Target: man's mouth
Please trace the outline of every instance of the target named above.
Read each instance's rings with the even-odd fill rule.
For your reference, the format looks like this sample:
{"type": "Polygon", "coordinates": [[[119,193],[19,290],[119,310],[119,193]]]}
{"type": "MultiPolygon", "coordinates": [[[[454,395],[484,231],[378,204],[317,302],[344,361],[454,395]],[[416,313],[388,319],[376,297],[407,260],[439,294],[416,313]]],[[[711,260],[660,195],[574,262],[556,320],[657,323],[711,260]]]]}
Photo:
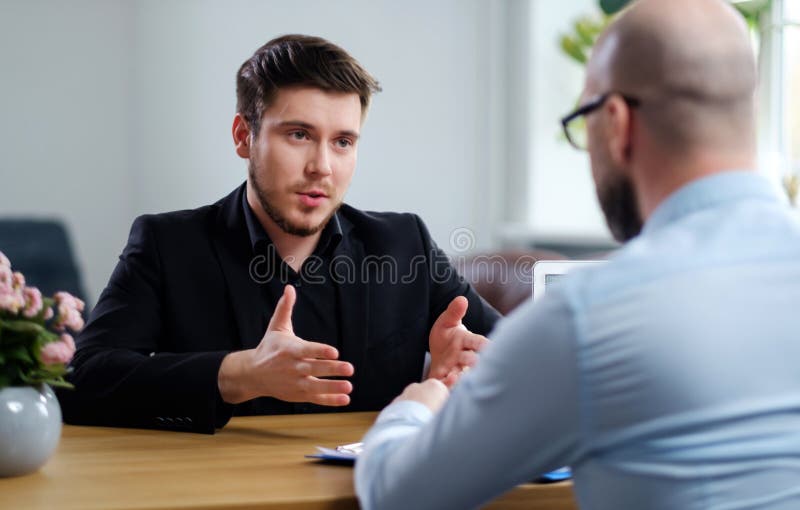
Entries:
{"type": "Polygon", "coordinates": [[[299,197],[302,204],[308,207],[315,207],[320,205],[328,198],[327,194],[320,190],[310,190],[308,191],[303,191],[297,193],[299,197]]]}

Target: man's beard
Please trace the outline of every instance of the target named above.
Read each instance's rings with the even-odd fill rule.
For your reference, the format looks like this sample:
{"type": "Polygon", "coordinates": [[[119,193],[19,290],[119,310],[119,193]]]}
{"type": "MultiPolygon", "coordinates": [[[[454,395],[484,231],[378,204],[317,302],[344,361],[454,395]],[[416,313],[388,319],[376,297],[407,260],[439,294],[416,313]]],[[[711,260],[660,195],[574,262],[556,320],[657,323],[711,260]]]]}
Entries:
{"type": "Polygon", "coordinates": [[[632,181],[627,176],[618,175],[610,178],[608,183],[602,186],[598,186],[597,193],[600,204],[606,219],[607,224],[614,238],[618,241],[623,243],[637,236],[641,231],[643,223],[638,207],[632,181]]]}
{"type": "Polygon", "coordinates": [[[282,230],[288,234],[301,237],[306,237],[311,236],[323,230],[333,216],[338,210],[342,202],[335,204],[330,213],[323,221],[316,225],[310,226],[304,226],[293,224],[284,216],[278,208],[273,206],[269,198],[270,193],[262,188],[258,181],[253,163],[250,161],[248,168],[249,176],[258,200],[261,206],[266,213],[278,226],[282,230]]]}

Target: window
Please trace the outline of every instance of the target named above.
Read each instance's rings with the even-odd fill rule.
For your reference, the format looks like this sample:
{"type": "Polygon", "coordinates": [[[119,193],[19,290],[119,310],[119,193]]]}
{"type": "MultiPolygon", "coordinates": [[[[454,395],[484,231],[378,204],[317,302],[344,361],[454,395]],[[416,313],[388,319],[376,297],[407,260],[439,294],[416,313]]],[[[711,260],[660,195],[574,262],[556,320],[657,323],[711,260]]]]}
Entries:
{"type": "Polygon", "coordinates": [[[782,84],[783,116],[781,120],[782,140],[782,153],[784,157],[783,181],[788,193],[794,198],[796,206],[800,200],[797,195],[800,187],[800,1],[782,1],[783,7],[781,28],[783,32],[782,84]]]}
{"type": "Polygon", "coordinates": [[[800,3],[795,0],[772,0],[770,13],[761,21],[760,76],[760,121],[759,148],[761,169],[784,188],[797,206],[800,199],[797,195],[800,184],[800,3]]]}
{"type": "MultiPolygon", "coordinates": [[[[503,145],[505,158],[497,166],[505,169],[513,185],[504,191],[508,206],[504,213],[506,223],[501,239],[510,243],[524,239],[543,248],[551,244],[600,244],[610,239],[596,198],[587,156],[572,149],[560,134],[558,122],[561,116],[574,108],[583,82],[584,68],[565,55],[558,43],[573,22],[585,16],[596,18],[600,16],[598,0],[571,0],[567,2],[511,2],[510,20],[509,27],[523,26],[512,31],[509,59],[508,125],[513,127],[503,145]]],[[[795,186],[800,187],[800,0],[732,0],[744,12],[752,12],[753,39],[759,55],[759,169],[779,186],[785,180],[794,179],[795,186]]]]}

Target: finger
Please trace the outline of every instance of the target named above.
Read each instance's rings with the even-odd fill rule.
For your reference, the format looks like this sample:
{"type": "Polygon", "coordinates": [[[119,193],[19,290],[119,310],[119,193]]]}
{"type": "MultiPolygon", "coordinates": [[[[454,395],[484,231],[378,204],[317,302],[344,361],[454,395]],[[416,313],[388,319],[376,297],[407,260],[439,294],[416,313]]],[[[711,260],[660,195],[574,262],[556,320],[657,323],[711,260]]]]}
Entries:
{"type": "Polygon", "coordinates": [[[301,386],[309,398],[309,399],[322,394],[348,394],[352,392],[352,384],[348,381],[344,380],[324,379],[308,376],[301,382],[301,386]]]}
{"type": "Polygon", "coordinates": [[[353,375],[354,371],[353,365],[347,362],[335,360],[327,360],[305,359],[297,363],[297,369],[299,373],[316,377],[348,377],[353,375]]]}
{"type": "Polygon", "coordinates": [[[350,402],[350,397],[345,394],[320,394],[314,396],[310,401],[310,402],[318,405],[327,406],[339,407],[348,405],[350,402]]]}
{"type": "Polygon", "coordinates": [[[440,380],[436,379],[428,379],[418,384],[425,391],[435,391],[440,392],[446,389],[445,388],[440,380]]]}
{"type": "Polygon", "coordinates": [[[453,370],[445,377],[441,380],[444,385],[450,390],[458,381],[462,373],[458,370],[453,370]]]}
{"type": "Polygon", "coordinates": [[[438,327],[449,328],[458,327],[461,323],[461,321],[466,313],[468,306],[468,300],[463,296],[458,296],[452,300],[447,308],[439,317],[433,327],[440,326],[438,327]]]}
{"type": "Polygon", "coordinates": [[[293,334],[293,328],[291,320],[293,307],[296,299],[296,295],[294,287],[290,285],[286,285],[283,293],[276,306],[266,331],[279,331],[293,334]]]}
{"type": "Polygon", "coordinates": [[[339,354],[337,349],[329,345],[321,343],[302,340],[293,346],[293,353],[297,358],[318,359],[326,359],[333,360],[338,359],[339,354]]]}
{"type": "Polygon", "coordinates": [[[457,363],[453,362],[454,363],[450,363],[448,367],[441,367],[436,370],[431,370],[426,381],[430,379],[441,381],[445,383],[450,375],[455,372],[460,374],[461,368],[457,363]]]}
{"type": "Polygon", "coordinates": [[[469,335],[465,335],[462,346],[463,349],[468,350],[479,352],[488,345],[489,342],[487,338],[477,334],[470,333],[469,335]]]}
{"type": "Polygon", "coordinates": [[[477,354],[473,351],[463,351],[459,354],[458,363],[461,367],[472,367],[478,362],[478,358],[477,354]]]}
{"type": "Polygon", "coordinates": [[[446,367],[444,365],[431,369],[428,377],[436,379],[443,380],[450,370],[447,366],[452,366],[453,363],[448,363],[446,367]]]}

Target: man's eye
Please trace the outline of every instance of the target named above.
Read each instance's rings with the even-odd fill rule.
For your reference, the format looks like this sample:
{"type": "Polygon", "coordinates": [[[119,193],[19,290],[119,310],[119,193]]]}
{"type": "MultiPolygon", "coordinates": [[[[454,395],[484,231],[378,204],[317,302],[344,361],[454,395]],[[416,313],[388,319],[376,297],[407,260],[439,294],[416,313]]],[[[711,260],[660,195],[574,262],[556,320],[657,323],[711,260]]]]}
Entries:
{"type": "Polygon", "coordinates": [[[337,146],[341,148],[347,148],[353,145],[352,141],[348,139],[338,139],[336,142],[337,146]]]}
{"type": "Polygon", "coordinates": [[[294,131],[290,133],[290,137],[293,139],[298,140],[304,140],[308,138],[307,133],[304,131],[294,131]]]}

